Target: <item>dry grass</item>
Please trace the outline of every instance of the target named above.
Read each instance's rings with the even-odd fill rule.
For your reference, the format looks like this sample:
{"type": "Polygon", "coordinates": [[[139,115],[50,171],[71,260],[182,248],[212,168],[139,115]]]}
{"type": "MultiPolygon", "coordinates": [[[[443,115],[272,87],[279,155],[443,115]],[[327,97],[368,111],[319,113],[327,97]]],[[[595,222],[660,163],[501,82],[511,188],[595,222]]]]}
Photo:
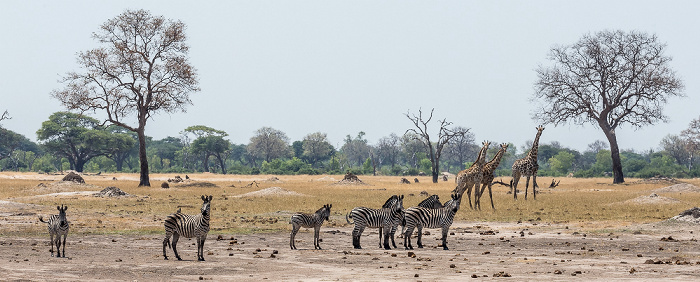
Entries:
{"type": "MultiPolygon", "coordinates": [[[[181,207],[184,213],[197,214],[201,205],[200,195],[213,195],[212,233],[269,232],[288,229],[288,219],[292,212],[313,212],[326,203],[334,204],[330,226],[346,225],[345,214],[356,206],[379,207],[393,194],[405,194],[404,207],[414,206],[425,197],[419,195],[421,191],[439,195],[443,202],[449,199],[449,193],[454,187],[454,180],[432,184],[429,177],[418,177],[421,183],[399,184],[400,176],[359,176],[367,185],[333,185],[343,176],[277,176],[280,181],[271,181],[272,175],[241,176],[236,175],[196,174],[190,176],[194,182],[212,182],[216,187],[184,186],[172,183],[169,189],[160,188],[160,184],[176,174],[151,174],[151,187],[138,187],[138,174],[108,174],[84,176],[87,185],[72,185],[58,184],[63,175],[45,175],[30,173],[15,173],[1,172],[0,177],[0,200],[33,205],[19,210],[14,206],[0,206],[0,213],[29,215],[24,221],[6,217],[0,223],[0,235],[19,234],[36,234],[45,232],[45,225],[37,223],[36,216],[56,213],[55,205],[65,204],[69,206],[68,217],[75,227],[71,232],[87,234],[124,233],[161,233],[163,219],[181,207]],[[72,194],[64,195],[51,193],[86,191],[99,191],[108,186],[113,186],[138,197],[104,198],[72,194]],[[234,197],[234,196],[273,187],[300,193],[304,196],[270,195],[255,197],[234,197]],[[38,187],[39,183],[44,183],[47,187],[38,187]]],[[[524,221],[564,223],[594,230],[612,229],[635,223],[655,222],[670,218],[689,208],[700,205],[700,193],[659,193],[660,196],[679,200],[673,203],[643,203],[630,200],[651,194],[654,189],[665,187],[671,184],[639,184],[636,179],[627,179],[628,184],[610,185],[611,179],[584,179],[564,178],[556,189],[542,188],[535,202],[529,194],[526,202],[522,193],[515,202],[504,186],[494,186],[494,203],[497,209],[492,211],[487,194],[482,199],[483,211],[470,211],[467,199],[463,199],[462,208],[457,215],[457,220],[476,222],[507,222],[524,221]]],[[[545,188],[552,178],[540,177],[539,182],[545,188]]],[[[700,178],[684,181],[700,187],[700,178]]]]}

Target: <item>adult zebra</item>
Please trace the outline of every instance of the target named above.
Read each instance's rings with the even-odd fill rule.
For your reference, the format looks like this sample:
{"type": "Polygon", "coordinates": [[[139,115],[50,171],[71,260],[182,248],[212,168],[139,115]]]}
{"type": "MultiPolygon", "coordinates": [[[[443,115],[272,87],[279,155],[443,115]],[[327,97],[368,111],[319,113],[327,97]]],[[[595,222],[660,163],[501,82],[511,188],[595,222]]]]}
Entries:
{"type": "Polygon", "coordinates": [[[207,197],[202,194],[201,198],[203,202],[201,209],[201,213],[196,215],[189,215],[178,212],[167,217],[164,222],[165,230],[165,238],[163,242],[163,255],[165,260],[169,260],[166,253],[166,246],[171,247],[177,259],[182,260],[177,251],[176,247],[179,237],[191,238],[195,237],[197,238],[198,258],[199,261],[204,261],[203,250],[204,243],[210,228],[209,224],[210,218],[210,206],[213,196],[211,195],[207,197]],[[172,245],[170,242],[170,238],[172,235],[172,245]]]}
{"type": "MultiPolygon", "coordinates": [[[[423,207],[432,209],[437,208],[442,208],[443,206],[439,200],[439,196],[434,194],[425,199],[418,204],[419,207],[423,207]]],[[[394,238],[395,238],[395,234],[399,225],[405,226],[405,218],[406,217],[402,216],[401,221],[394,224],[391,229],[390,234],[391,242],[394,248],[397,248],[394,238]]],[[[382,234],[381,227],[379,232],[380,238],[380,248],[382,243],[382,234]]],[[[387,204],[382,208],[387,208],[387,204]]],[[[403,228],[402,231],[403,234],[403,228]]]]}
{"type": "Polygon", "coordinates": [[[451,200],[445,203],[443,208],[437,209],[432,209],[421,207],[412,207],[405,210],[405,226],[406,230],[404,234],[404,245],[405,249],[413,249],[410,238],[414,228],[417,228],[417,243],[419,248],[423,248],[422,239],[422,228],[442,228],[442,244],[444,250],[448,250],[447,243],[447,237],[449,228],[453,222],[455,214],[459,210],[461,201],[461,194],[453,192],[451,200]]]}
{"type": "Polygon", "coordinates": [[[292,224],[292,231],[290,235],[290,249],[297,249],[294,240],[295,236],[301,227],[310,228],[314,228],[314,249],[321,249],[319,242],[319,234],[320,228],[324,221],[325,220],[329,220],[330,211],[333,204],[327,204],[318,210],[313,214],[299,213],[295,214],[291,217],[290,224],[292,224]]]}
{"type": "Polygon", "coordinates": [[[48,231],[50,235],[51,239],[51,248],[50,252],[52,257],[54,256],[53,251],[54,244],[56,245],[57,251],[57,257],[61,257],[61,236],[63,236],[63,242],[62,240],[63,250],[63,256],[65,259],[65,252],[66,238],[69,231],[69,223],[66,217],[67,206],[62,205],[57,207],[59,214],[57,215],[51,215],[48,220],[49,221],[44,221],[43,217],[39,215],[39,220],[44,223],[47,223],[48,227],[48,231]]]}
{"type": "Polygon", "coordinates": [[[401,221],[403,210],[403,195],[400,196],[394,195],[384,204],[389,206],[388,208],[374,209],[363,207],[355,207],[350,213],[346,214],[346,220],[349,224],[353,224],[347,217],[352,217],[355,225],[353,232],[353,245],[355,249],[361,249],[360,240],[360,236],[366,227],[375,228],[380,228],[380,243],[382,231],[384,236],[383,245],[384,249],[390,249],[388,241],[391,229],[396,224],[401,221]]]}

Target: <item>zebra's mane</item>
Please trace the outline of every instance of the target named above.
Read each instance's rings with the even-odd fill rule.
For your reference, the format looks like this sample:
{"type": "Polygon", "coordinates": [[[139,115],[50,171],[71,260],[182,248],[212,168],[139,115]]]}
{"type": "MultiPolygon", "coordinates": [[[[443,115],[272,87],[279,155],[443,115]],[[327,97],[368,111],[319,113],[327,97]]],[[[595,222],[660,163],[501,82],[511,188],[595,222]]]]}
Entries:
{"type": "Polygon", "coordinates": [[[420,205],[423,204],[431,200],[432,199],[438,200],[434,198],[438,198],[438,195],[431,195],[431,196],[425,199],[418,204],[418,206],[422,206],[420,205]]]}
{"type": "Polygon", "coordinates": [[[383,208],[390,208],[393,204],[394,202],[398,200],[398,196],[396,195],[392,195],[384,204],[382,207],[383,208]]]}
{"type": "Polygon", "coordinates": [[[325,208],[326,210],[326,206],[325,206],[323,207],[322,207],[315,212],[315,213],[319,213],[323,211],[325,208]]]}

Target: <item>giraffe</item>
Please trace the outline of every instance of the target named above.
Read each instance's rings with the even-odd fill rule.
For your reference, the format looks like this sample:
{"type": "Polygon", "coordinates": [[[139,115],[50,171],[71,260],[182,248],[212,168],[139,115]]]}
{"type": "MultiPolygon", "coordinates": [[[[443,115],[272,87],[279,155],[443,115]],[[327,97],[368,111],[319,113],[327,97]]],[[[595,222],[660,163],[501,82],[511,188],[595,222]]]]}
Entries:
{"type": "Polygon", "coordinates": [[[532,177],[533,191],[533,199],[536,199],[536,188],[537,186],[536,179],[538,168],[537,158],[539,138],[545,128],[541,125],[537,127],[537,133],[531,149],[526,157],[515,161],[512,167],[512,175],[513,179],[511,188],[515,199],[517,200],[517,185],[522,175],[526,177],[525,201],[527,199],[528,184],[531,176],[532,177]]]}
{"type": "Polygon", "coordinates": [[[475,203],[475,207],[481,208],[480,203],[480,199],[487,186],[488,187],[489,195],[491,202],[492,209],[495,209],[493,202],[492,195],[492,182],[494,178],[494,172],[497,168],[499,166],[500,162],[508,147],[508,143],[504,143],[500,144],[500,148],[501,147],[492,160],[484,165],[482,172],[482,182],[481,180],[482,187],[480,191],[475,191],[478,192],[478,199],[475,203]]]}
{"type": "Polygon", "coordinates": [[[475,202],[477,197],[482,176],[482,170],[485,163],[485,156],[487,151],[490,144],[487,140],[481,143],[483,145],[477,157],[477,160],[468,168],[459,172],[456,177],[456,181],[457,185],[453,192],[459,194],[461,198],[461,195],[466,191],[468,195],[470,208],[473,209],[471,199],[471,195],[472,189],[476,184],[475,193],[475,202]]]}

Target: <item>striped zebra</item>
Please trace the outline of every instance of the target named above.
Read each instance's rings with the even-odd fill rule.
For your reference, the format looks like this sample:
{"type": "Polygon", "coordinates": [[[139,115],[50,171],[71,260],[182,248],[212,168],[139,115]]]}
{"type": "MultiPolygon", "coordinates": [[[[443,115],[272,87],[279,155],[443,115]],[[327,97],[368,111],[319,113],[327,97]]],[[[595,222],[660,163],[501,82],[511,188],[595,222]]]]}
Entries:
{"type": "Polygon", "coordinates": [[[44,223],[47,223],[48,227],[48,231],[50,235],[51,239],[51,256],[54,257],[53,249],[55,243],[57,250],[57,257],[61,257],[61,245],[63,245],[63,256],[65,259],[65,252],[66,238],[69,231],[69,223],[66,217],[67,206],[62,205],[57,207],[59,214],[57,215],[51,215],[48,220],[49,221],[44,221],[43,217],[39,215],[39,220],[44,223]],[[61,236],[63,236],[63,240],[61,243],[61,236]]]}
{"type": "Polygon", "coordinates": [[[430,209],[422,207],[412,207],[405,210],[405,226],[406,230],[404,234],[404,246],[406,250],[413,249],[410,238],[414,228],[417,228],[417,243],[419,248],[423,248],[422,241],[422,228],[442,228],[442,244],[444,250],[448,250],[447,243],[447,237],[449,228],[453,222],[455,214],[459,210],[461,201],[461,194],[457,193],[454,193],[451,200],[445,203],[444,207],[439,209],[430,209]]]}
{"type": "MultiPolygon", "coordinates": [[[[440,203],[438,195],[432,195],[425,199],[418,204],[419,207],[423,207],[432,209],[435,208],[441,208],[444,206],[440,203]]],[[[397,248],[394,238],[395,238],[395,234],[399,225],[406,227],[405,226],[405,219],[402,215],[401,221],[396,223],[391,229],[390,234],[391,241],[394,248],[397,248]]],[[[380,248],[381,246],[381,237],[382,233],[380,227],[380,248]]],[[[401,233],[403,235],[403,227],[401,233]]],[[[386,203],[384,207],[386,209],[386,203]]]]}
{"type": "Polygon", "coordinates": [[[310,228],[314,228],[314,249],[321,249],[319,242],[319,234],[320,228],[325,219],[328,222],[332,204],[327,204],[318,210],[313,214],[299,213],[292,215],[290,222],[292,225],[292,231],[290,235],[290,249],[297,249],[295,245],[294,239],[297,233],[301,227],[310,228]]]}
{"type": "Polygon", "coordinates": [[[169,260],[166,253],[166,246],[171,247],[177,259],[182,260],[177,251],[176,246],[180,236],[187,238],[197,237],[198,261],[204,261],[203,248],[205,240],[210,228],[209,224],[210,216],[211,202],[214,196],[203,196],[200,197],[203,201],[201,209],[201,213],[196,215],[189,215],[178,212],[167,217],[164,222],[165,230],[165,238],[163,242],[163,255],[165,260],[169,260]],[[172,243],[171,245],[170,238],[172,235],[172,243]]]}
{"type": "Polygon", "coordinates": [[[390,249],[388,241],[391,228],[401,220],[403,211],[403,195],[400,196],[394,195],[387,200],[387,203],[392,202],[391,203],[389,208],[374,209],[363,207],[355,207],[350,213],[346,215],[346,220],[349,224],[353,223],[347,218],[352,217],[355,225],[353,232],[353,245],[355,249],[361,249],[360,240],[360,236],[366,227],[375,228],[382,228],[380,232],[380,237],[383,230],[384,235],[383,244],[384,249],[390,249]]]}

